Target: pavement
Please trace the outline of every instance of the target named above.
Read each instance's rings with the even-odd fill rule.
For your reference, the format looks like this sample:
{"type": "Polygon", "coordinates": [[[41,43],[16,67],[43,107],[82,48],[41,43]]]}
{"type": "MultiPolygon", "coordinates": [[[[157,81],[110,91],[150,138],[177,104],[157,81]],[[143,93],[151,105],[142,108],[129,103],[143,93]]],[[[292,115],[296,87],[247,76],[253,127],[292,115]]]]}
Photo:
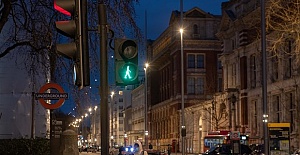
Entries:
{"type": "MultiPolygon", "coordinates": [[[[78,154],[81,155],[99,155],[102,153],[98,152],[94,153],[88,152],[89,153],[85,152],[82,152],[78,154]]],[[[171,155],[183,155],[180,153],[171,153],[171,155]]],[[[187,155],[199,155],[195,153],[196,154],[188,154],[187,152],[187,155]]],[[[162,155],[163,155],[163,154],[162,153],[162,155]]],[[[166,153],[166,155],[167,155],[167,154],[166,153]]]]}
{"type": "Polygon", "coordinates": [[[81,155],[100,155],[102,153],[98,152],[94,153],[90,152],[86,153],[88,152],[82,152],[78,154],[81,155]]]}

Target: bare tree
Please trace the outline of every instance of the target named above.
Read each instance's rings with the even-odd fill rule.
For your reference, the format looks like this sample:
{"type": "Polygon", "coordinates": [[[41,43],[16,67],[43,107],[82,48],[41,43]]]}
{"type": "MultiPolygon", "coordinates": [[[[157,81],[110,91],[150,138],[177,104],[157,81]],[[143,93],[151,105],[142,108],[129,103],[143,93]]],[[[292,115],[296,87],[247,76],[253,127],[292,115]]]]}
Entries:
{"type": "MultiPolygon", "coordinates": [[[[55,21],[67,18],[55,11],[53,5],[54,0],[0,0],[0,38],[1,42],[0,49],[0,61],[6,59],[13,61],[22,60],[22,63],[15,63],[17,67],[27,71],[28,75],[32,75],[32,66],[39,68],[45,72],[41,74],[49,74],[49,70],[51,70],[51,80],[68,86],[75,101],[79,105],[80,100],[86,100],[86,102],[81,102],[88,104],[90,96],[84,95],[90,90],[86,88],[80,91],[74,87],[73,80],[73,62],[65,59],[56,53],[55,47],[59,37],[54,27],[55,21]]],[[[131,37],[142,39],[141,33],[135,21],[135,11],[134,6],[140,1],[136,0],[117,0],[119,1],[110,0],[96,1],[88,0],[88,8],[89,31],[90,58],[91,74],[96,74],[99,70],[99,34],[94,30],[97,30],[98,18],[98,2],[102,2],[107,5],[108,22],[111,30],[113,30],[116,36],[120,36],[125,37],[128,32],[130,32],[131,37]]],[[[109,38],[113,39],[111,35],[109,38]]]]}
{"type": "Polygon", "coordinates": [[[268,4],[266,8],[266,20],[267,32],[273,36],[268,38],[268,40],[270,43],[270,51],[277,52],[284,51],[289,54],[287,48],[288,50],[288,46],[290,43],[290,48],[294,49],[295,53],[293,53],[295,56],[297,61],[299,61],[300,55],[300,20],[299,16],[300,12],[300,0],[269,0],[268,4]]]}

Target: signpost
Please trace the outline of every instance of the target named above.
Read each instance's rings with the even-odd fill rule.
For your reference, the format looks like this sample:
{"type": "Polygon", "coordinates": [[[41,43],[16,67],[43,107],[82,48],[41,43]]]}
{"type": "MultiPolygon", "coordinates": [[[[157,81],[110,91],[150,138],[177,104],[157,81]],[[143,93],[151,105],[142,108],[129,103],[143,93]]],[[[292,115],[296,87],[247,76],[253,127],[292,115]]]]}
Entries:
{"type": "Polygon", "coordinates": [[[240,132],[238,131],[232,131],[230,135],[230,139],[232,147],[233,153],[233,155],[237,155],[240,154],[240,148],[241,150],[240,145],[240,132]]]}
{"type": "Polygon", "coordinates": [[[269,135],[269,145],[270,153],[272,154],[289,155],[290,143],[290,123],[268,123],[269,135]]]}
{"type": "Polygon", "coordinates": [[[35,93],[35,98],[41,103],[44,108],[49,109],[57,109],[62,106],[66,98],[67,100],[68,96],[68,93],[65,93],[62,87],[59,85],[55,83],[47,83],[40,88],[39,93],[35,93]],[[44,93],[49,89],[55,89],[59,92],[57,93],[44,93]],[[56,103],[50,104],[45,101],[48,100],[59,100],[56,103]]]}

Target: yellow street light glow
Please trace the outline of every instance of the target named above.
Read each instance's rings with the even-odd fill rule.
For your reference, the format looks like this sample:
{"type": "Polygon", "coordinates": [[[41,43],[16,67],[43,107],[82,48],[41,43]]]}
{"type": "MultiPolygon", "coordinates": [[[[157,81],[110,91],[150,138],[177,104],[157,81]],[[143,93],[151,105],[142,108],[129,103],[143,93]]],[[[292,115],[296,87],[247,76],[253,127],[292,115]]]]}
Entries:
{"type": "Polygon", "coordinates": [[[183,29],[181,27],[180,29],[180,33],[182,34],[183,33],[183,29]]]}

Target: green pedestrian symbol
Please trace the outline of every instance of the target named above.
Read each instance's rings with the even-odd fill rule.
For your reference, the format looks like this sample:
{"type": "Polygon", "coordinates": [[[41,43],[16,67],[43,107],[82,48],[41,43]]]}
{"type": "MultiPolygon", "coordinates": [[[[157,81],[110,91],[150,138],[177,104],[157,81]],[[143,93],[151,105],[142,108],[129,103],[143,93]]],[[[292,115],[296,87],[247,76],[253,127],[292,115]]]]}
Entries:
{"type": "Polygon", "coordinates": [[[126,73],[124,77],[126,80],[127,78],[130,79],[132,78],[130,74],[131,72],[129,66],[127,66],[126,73]]]}

